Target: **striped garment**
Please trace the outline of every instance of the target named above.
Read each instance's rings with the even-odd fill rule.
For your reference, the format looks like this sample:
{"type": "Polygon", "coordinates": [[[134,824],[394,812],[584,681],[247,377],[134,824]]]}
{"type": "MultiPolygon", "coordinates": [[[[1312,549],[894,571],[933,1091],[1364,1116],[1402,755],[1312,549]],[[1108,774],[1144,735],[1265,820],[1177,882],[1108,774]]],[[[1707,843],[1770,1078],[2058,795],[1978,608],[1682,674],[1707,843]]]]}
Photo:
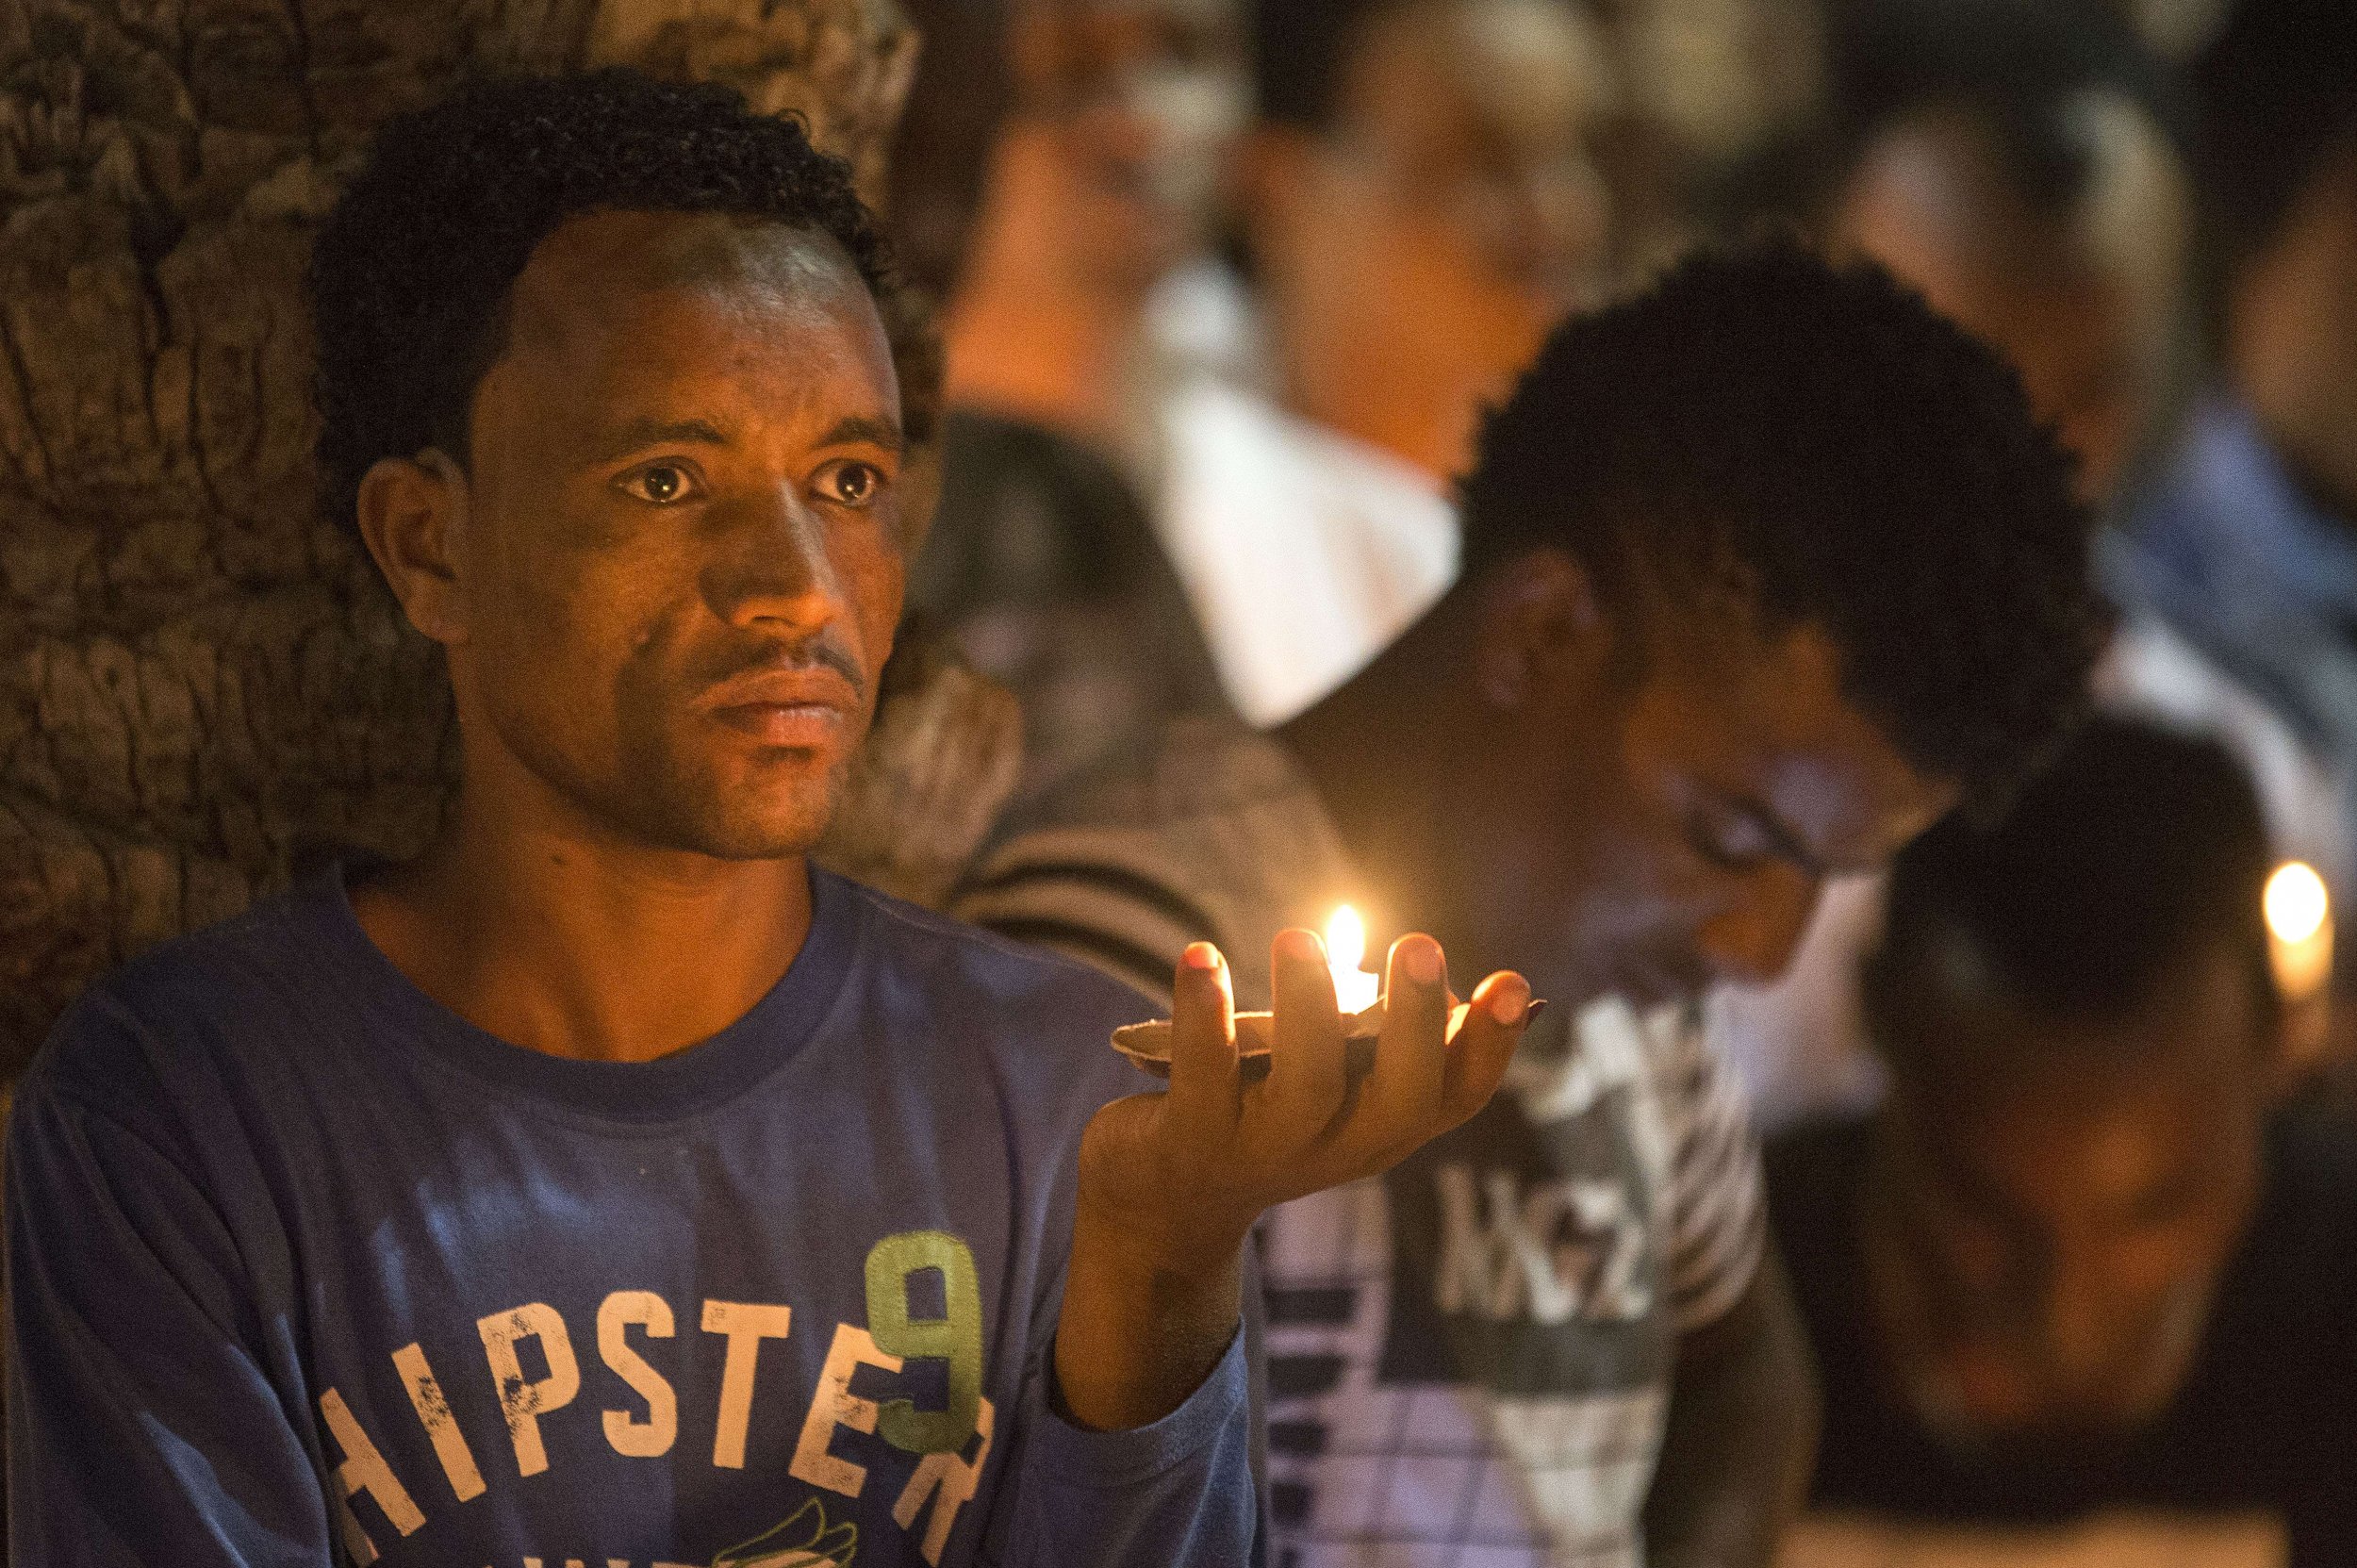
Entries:
{"type": "MultiPolygon", "coordinates": [[[[1645,1014],[1612,999],[1541,1016],[1492,1105],[1388,1174],[1279,1207],[1259,1234],[1268,1315],[1270,1462],[1278,1568],[1617,1568],[1640,1561],[1640,1516],[1662,1439],[1677,1337],[1722,1315],[1749,1286],[1765,1241],[1758,1156],[1737,1089],[1689,1009],[1645,1014]]],[[[1312,791],[1281,746],[1237,724],[1182,723],[1157,754],[1064,795],[982,861],[955,903],[964,918],[1077,955],[1165,999],[1177,957],[1190,940],[1211,939],[1229,956],[1241,1006],[1267,1005],[1269,939],[1285,925],[1313,926],[1356,889],[1343,849],[1312,791]]]]}

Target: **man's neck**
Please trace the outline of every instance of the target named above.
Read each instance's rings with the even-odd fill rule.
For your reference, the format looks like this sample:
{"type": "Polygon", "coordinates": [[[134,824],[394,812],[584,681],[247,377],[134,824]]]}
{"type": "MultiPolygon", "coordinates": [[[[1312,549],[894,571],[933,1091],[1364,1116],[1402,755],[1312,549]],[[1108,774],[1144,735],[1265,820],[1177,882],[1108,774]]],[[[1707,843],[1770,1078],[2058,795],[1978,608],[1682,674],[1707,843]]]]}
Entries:
{"type": "MultiPolygon", "coordinates": [[[[1534,744],[1481,694],[1472,662],[1472,602],[1461,586],[1341,688],[1276,732],[1316,793],[1363,886],[1373,939],[1423,931],[1440,941],[1460,987],[1497,968],[1517,969],[1556,1007],[1575,1011],[1606,994],[1606,974],[1587,954],[1566,949],[1567,912],[1549,903],[1567,890],[1534,891],[1529,856],[1546,852],[1520,836],[1529,823],[1558,808],[1556,782],[1544,770],[1511,764],[1502,756],[1534,744]]],[[[1547,743],[1571,746],[1558,718],[1547,743]]]]}
{"type": "Polygon", "coordinates": [[[653,1061],[705,1040],[741,1017],[776,984],[803,945],[813,917],[807,867],[800,857],[744,862],[624,843],[557,806],[523,811],[470,789],[462,793],[445,831],[420,858],[354,889],[353,907],[366,933],[419,988],[480,1029],[511,1043],[558,1057],[621,1062],[653,1061]]]}
{"type": "Polygon", "coordinates": [[[1455,824],[1467,819],[1467,803],[1451,783],[1452,771],[1437,754],[1433,729],[1464,706],[1441,692],[1445,678],[1431,673],[1444,662],[1419,652],[1429,617],[1353,679],[1275,733],[1310,782],[1348,854],[1382,935],[1420,930],[1433,935],[1461,966],[1480,956],[1470,949],[1477,941],[1459,914],[1455,824]]]}

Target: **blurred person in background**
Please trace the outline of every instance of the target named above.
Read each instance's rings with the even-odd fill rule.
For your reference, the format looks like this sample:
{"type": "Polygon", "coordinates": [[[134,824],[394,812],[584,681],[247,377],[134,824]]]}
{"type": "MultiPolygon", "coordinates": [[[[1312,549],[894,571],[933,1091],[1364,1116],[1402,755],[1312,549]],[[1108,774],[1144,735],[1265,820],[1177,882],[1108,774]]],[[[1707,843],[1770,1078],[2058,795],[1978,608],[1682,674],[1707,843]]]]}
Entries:
{"type": "Polygon", "coordinates": [[[1254,8],[1252,48],[1259,122],[1242,152],[1239,186],[1245,239],[1261,309],[1265,387],[1206,373],[1174,389],[1163,408],[1160,527],[1235,704],[1257,726],[1285,721],[1334,688],[1440,598],[1456,575],[1459,528],[1447,486],[1463,470],[1481,406],[1501,398],[1565,310],[1596,298],[1605,266],[1606,204],[1587,139],[1607,92],[1598,53],[1574,0],[1264,0],[1254,8]]]}
{"type": "MultiPolygon", "coordinates": [[[[2082,491],[2093,504],[2108,504],[2167,413],[2180,368],[2190,210],[2173,103],[2161,72],[2124,24],[2090,0],[1833,0],[1825,11],[1828,98],[1816,127],[1755,166],[1737,210],[1794,216],[1836,256],[1870,256],[2003,355],[2021,374],[2032,404],[2079,459],[2082,491]]],[[[1881,1078],[1859,1027],[1854,973],[1879,916],[1879,878],[1831,885],[1793,968],[1774,988],[1722,994],[1718,1031],[1767,1126],[1871,1103],[1881,1078]]]]}
{"type": "Polygon", "coordinates": [[[1882,1111],[1788,1134],[1767,1155],[1772,1213],[1824,1378],[1824,1428],[1811,1500],[1823,1514],[1794,1533],[1786,1562],[2274,1563],[2344,1565],[2357,1555],[2357,1131],[2334,1113],[2288,1100],[2283,1023],[2261,907],[2270,844],[2250,783],[2225,749],[2138,721],[2098,719],[1994,826],[1952,819],[1902,852],[1891,874],[1887,933],[1866,967],[1871,1029],[1892,1078],[1882,1111]]]}
{"type": "Polygon", "coordinates": [[[2339,891],[2350,888],[2352,834],[2357,832],[2357,8],[2338,0],[2241,0],[2194,67],[2216,379],[2191,412],[2169,456],[2104,554],[2106,584],[2130,612],[2123,647],[2142,650],[2136,682],[2143,695],[2184,718],[2205,718],[2239,734],[2272,730],[2289,737],[2259,750],[2260,787],[2287,849],[2317,863],[2339,891]]]}
{"type": "Polygon", "coordinates": [[[2108,501],[2164,416],[2181,343],[2191,201],[2157,62],[2145,56],[2128,27],[2089,0],[1836,0],[1830,38],[1834,124],[1819,227],[1836,253],[1870,255],[1923,293],[1935,308],[1998,348],[2022,375],[2033,405],[2079,458],[2089,500],[2108,501]]]}
{"type": "MultiPolygon", "coordinates": [[[[1240,305],[1200,264],[1217,214],[1220,181],[1248,98],[1235,0],[1019,0],[993,25],[962,13],[943,34],[947,54],[919,81],[912,120],[982,141],[972,213],[942,199],[912,203],[913,239],[945,300],[946,403],[941,503],[910,585],[911,608],[949,635],[964,657],[1019,695],[1025,710],[1024,793],[1044,789],[1102,756],[1136,747],[1171,717],[1226,706],[1210,654],[1156,534],[1139,477],[1163,359],[1221,358],[1241,337],[1240,305]],[[961,108],[997,73],[1008,76],[1009,109],[995,126],[961,108]]],[[[912,150],[936,165],[955,161],[931,147],[912,150]]]]}
{"type": "Polygon", "coordinates": [[[960,913],[1156,989],[1189,940],[1215,938],[1234,962],[1239,1006],[1266,1004],[1268,939],[1352,901],[1377,934],[1422,924],[1465,962],[1508,953],[1555,1004],[1497,1098],[1426,1160],[1272,1216],[1261,1236],[1270,1320],[1271,1464],[1279,1568],[1359,1568],[1371,1562],[1734,1568],[1762,1562],[1807,1467],[1810,1390],[1779,1271],[1763,1245],[1758,1163],[1739,1096],[1685,1001],[1716,978],[1764,979],[1786,964],[1824,877],[1878,865],[1962,797],[1999,788],[2052,746],[2077,711],[2102,631],[2069,464],[1994,356],[1872,269],[1838,272],[1788,242],[1692,259],[1639,298],[1563,325],[1486,429],[1465,489],[1466,575],[1373,664],[1274,734],[1195,723],[1043,805],[971,878],[960,913]]]}
{"type": "Polygon", "coordinates": [[[1162,314],[1195,305],[1231,319],[1197,324],[1201,334],[1242,332],[1232,317],[1242,306],[1190,293],[1176,302],[1157,298],[1201,260],[1218,217],[1228,159],[1250,111],[1239,0],[1013,0],[1004,42],[1014,98],[990,149],[982,194],[944,324],[948,394],[952,403],[1073,434],[1112,451],[1129,450],[1138,439],[1139,355],[1152,352],[1162,314]]]}

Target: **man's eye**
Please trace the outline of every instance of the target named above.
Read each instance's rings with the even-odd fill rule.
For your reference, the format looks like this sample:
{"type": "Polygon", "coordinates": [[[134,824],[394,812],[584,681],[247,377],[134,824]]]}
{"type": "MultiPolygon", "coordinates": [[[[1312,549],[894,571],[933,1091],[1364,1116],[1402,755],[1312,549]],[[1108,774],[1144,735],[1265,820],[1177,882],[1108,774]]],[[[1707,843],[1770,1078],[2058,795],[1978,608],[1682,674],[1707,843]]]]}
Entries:
{"type": "Polygon", "coordinates": [[[692,496],[696,490],[695,478],[687,469],[674,464],[656,464],[634,471],[618,482],[624,492],[656,506],[674,504],[692,496]]]}
{"type": "Polygon", "coordinates": [[[827,498],[842,505],[860,507],[869,504],[883,487],[886,476],[873,465],[852,460],[846,460],[828,465],[818,476],[818,487],[827,498]]]}

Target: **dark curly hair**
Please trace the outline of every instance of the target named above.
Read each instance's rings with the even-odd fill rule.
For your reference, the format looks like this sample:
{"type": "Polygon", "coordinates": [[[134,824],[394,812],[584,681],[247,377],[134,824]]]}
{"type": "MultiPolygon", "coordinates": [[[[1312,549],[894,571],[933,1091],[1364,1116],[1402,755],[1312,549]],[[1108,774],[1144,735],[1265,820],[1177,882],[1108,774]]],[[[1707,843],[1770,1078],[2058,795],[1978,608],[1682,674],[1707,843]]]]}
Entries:
{"type": "Polygon", "coordinates": [[[775,220],[829,236],[844,248],[881,304],[889,290],[885,256],[845,162],[814,149],[799,123],[752,113],[737,91],[716,84],[673,85],[618,69],[568,76],[491,78],[464,86],[436,105],[388,123],[320,235],[310,265],[309,289],[317,338],[318,460],[331,510],[349,521],[359,480],[375,462],[437,446],[463,464],[468,414],[477,384],[500,353],[509,290],[536,247],[569,218],[598,210],[717,212],[775,220]]]}
{"type": "Polygon", "coordinates": [[[1559,327],[1507,403],[1485,421],[1476,466],[1461,487],[1468,577],[1536,547],[1560,547],[1583,561],[1608,604],[1634,605],[1640,585],[1690,596],[1714,584],[1738,583],[1766,631],[1810,623],[1829,633],[1843,654],[1846,693],[1920,770],[1957,782],[1976,802],[1995,800],[2060,742],[2084,711],[2088,674],[2108,635],[2108,618],[2089,583],[2090,513],[2072,496],[2073,461],[2032,415],[2018,376],[1993,354],[1873,265],[1832,266],[1787,237],[1773,236],[1688,258],[1639,297],[1559,327]]]}
{"type": "Polygon", "coordinates": [[[2244,966],[2263,1011],[2276,1006],[2262,901],[2272,861],[2261,808],[2247,772],[2219,744],[2137,719],[2104,716],[2090,722],[2001,818],[1984,826],[1951,818],[1903,850],[1892,867],[1883,937],[1866,965],[1862,993],[1877,1048],[1898,1064],[1936,1048],[1943,1032],[1925,1025],[1965,975],[1978,992],[2052,1022],[2101,1022],[2129,1019],[2162,999],[2165,985],[2207,951],[2222,947],[2244,966]]]}

